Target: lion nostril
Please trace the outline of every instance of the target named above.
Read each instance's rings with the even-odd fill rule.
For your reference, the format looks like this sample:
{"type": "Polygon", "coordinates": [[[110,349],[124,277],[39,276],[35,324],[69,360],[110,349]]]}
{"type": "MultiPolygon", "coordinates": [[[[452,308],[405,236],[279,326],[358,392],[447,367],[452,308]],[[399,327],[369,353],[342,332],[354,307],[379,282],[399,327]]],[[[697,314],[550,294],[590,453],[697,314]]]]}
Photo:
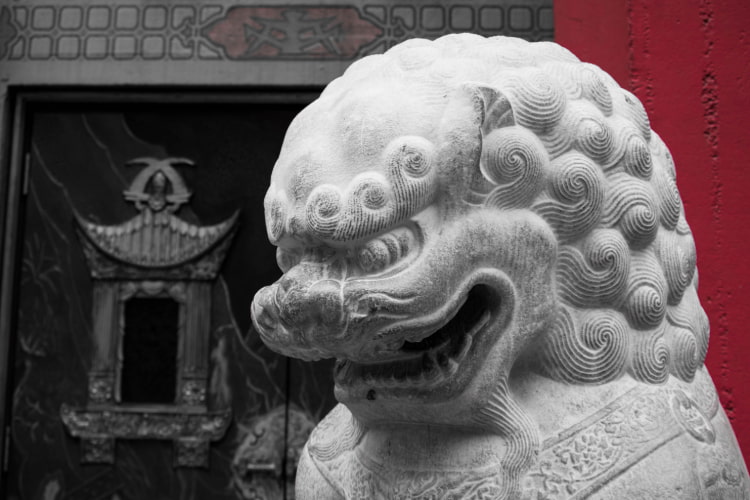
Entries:
{"type": "Polygon", "coordinates": [[[265,290],[260,291],[251,305],[251,315],[257,327],[260,331],[270,332],[276,329],[278,321],[278,311],[272,300],[271,301],[267,300],[268,291],[264,289],[265,290]]]}
{"type": "Polygon", "coordinates": [[[315,283],[310,287],[309,291],[311,298],[314,302],[322,324],[325,326],[341,324],[344,317],[342,291],[340,282],[333,280],[322,280],[315,283]]]}
{"type": "Polygon", "coordinates": [[[285,275],[281,277],[277,283],[277,298],[279,298],[279,294],[284,295],[291,289],[294,284],[294,280],[290,278],[285,274],[285,275]]]}

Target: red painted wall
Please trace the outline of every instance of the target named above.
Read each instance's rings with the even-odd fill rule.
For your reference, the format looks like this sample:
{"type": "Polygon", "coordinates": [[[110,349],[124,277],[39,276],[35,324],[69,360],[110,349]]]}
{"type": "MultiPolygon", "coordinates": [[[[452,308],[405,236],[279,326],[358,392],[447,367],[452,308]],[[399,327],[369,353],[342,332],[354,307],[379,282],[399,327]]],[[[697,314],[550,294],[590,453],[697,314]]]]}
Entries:
{"type": "Polygon", "coordinates": [[[554,0],[556,41],[574,52],[580,59],[597,64],[615,77],[622,86],[630,89],[642,100],[651,119],[652,128],[663,138],[675,158],[678,184],[684,203],[687,217],[696,241],[700,279],[699,294],[710,320],[711,335],[707,364],[745,456],[746,464],[750,462],[750,333],[744,330],[750,319],[750,261],[746,254],[750,249],[750,172],[747,172],[750,110],[750,0],[554,0]]]}

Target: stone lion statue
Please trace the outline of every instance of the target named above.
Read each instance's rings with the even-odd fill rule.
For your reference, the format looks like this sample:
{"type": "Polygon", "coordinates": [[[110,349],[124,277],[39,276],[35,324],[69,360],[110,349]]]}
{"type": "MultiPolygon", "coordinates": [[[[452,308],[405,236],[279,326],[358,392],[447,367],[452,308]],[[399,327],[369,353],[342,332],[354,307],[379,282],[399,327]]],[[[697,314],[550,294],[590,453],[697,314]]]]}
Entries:
{"type": "Polygon", "coordinates": [[[335,394],[340,403],[314,430],[300,458],[296,491],[297,499],[362,498],[602,499],[750,498],[747,472],[734,436],[703,363],[708,343],[708,321],[698,299],[695,249],[675,182],[675,167],[666,146],[653,130],[639,100],[596,66],[582,62],[558,44],[462,34],[434,40],[412,40],[356,62],[293,121],[287,133],[265,201],[267,230],[284,277],[257,293],[252,308],[255,327],[271,349],[303,359],[335,358],[335,394]]]}

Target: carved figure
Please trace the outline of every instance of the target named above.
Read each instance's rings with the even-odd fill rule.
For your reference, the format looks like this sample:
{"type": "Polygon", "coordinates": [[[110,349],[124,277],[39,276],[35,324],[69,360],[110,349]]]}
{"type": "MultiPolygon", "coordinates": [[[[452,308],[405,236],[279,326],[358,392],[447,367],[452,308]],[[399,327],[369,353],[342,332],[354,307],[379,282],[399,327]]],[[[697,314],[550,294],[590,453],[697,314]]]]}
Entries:
{"type": "Polygon", "coordinates": [[[314,430],[300,459],[296,498],[462,498],[512,499],[627,498],[749,498],[748,475],[733,434],[703,363],[708,343],[708,321],[698,299],[695,248],[675,183],[675,166],[663,141],[652,131],[642,103],[596,66],[584,63],[558,44],[464,34],[402,43],[384,54],[358,60],[293,121],[288,131],[265,202],[267,226],[284,277],[258,292],[252,306],[254,324],[265,342],[278,352],[306,359],[336,357],[335,392],[340,404],[314,430]]]}

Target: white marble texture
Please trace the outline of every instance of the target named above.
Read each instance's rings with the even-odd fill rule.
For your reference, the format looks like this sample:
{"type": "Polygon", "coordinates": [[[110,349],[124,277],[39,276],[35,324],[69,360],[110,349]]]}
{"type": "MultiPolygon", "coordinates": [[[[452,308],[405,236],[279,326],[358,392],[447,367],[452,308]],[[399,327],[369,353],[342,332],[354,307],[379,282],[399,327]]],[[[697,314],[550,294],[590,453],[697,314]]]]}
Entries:
{"type": "Polygon", "coordinates": [[[696,292],[695,248],[676,186],[674,162],[637,99],[596,66],[584,63],[555,43],[462,34],[432,40],[412,40],[356,62],[295,119],[289,129],[265,201],[267,231],[285,276],[255,296],[252,319],[263,340],[274,350],[305,359],[336,357],[336,395],[340,403],[314,430],[300,459],[297,498],[489,498],[493,499],[654,498],[750,498],[748,475],[735,439],[703,363],[708,343],[708,323],[696,292]]]}

